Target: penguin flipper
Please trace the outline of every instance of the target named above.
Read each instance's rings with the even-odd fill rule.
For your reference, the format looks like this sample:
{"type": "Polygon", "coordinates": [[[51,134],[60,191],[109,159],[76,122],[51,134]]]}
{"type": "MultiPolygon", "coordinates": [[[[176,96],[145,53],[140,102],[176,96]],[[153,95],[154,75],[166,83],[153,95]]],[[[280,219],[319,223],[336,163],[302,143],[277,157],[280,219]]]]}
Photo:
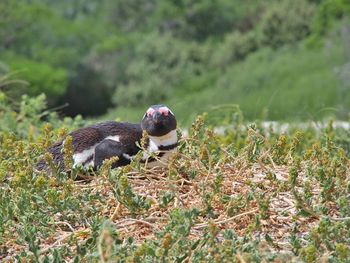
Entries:
{"type": "Polygon", "coordinates": [[[116,157],[120,158],[118,160],[112,164],[112,168],[123,166],[130,164],[130,159],[125,157],[125,146],[120,142],[114,140],[108,139],[106,139],[102,141],[97,145],[96,145],[94,153],[94,165],[95,169],[97,169],[102,166],[104,160],[106,160],[116,156],[116,157]]]}

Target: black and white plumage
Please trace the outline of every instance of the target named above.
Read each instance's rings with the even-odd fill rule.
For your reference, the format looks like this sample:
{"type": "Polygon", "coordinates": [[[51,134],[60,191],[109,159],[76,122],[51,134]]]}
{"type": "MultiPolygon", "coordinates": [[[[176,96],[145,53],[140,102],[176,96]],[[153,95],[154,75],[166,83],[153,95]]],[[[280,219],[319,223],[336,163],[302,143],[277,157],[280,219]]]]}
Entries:
{"type": "MultiPolygon", "coordinates": [[[[69,134],[72,138],[73,154],[74,167],[79,166],[96,169],[102,165],[103,161],[112,157],[117,156],[119,160],[112,165],[113,168],[129,164],[135,155],[141,150],[137,145],[141,141],[144,130],[148,135],[148,140],[146,144],[147,151],[143,154],[142,161],[148,163],[150,167],[160,165],[155,159],[150,157],[150,152],[156,152],[161,160],[165,161],[170,153],[176,149],[178,140],[176,130],[177,123],[174,115],[169,108],[164,105],[153,105],[146,112],[140,124],[135,124],[123,122],[108,121],[76,130],[69,134]]],[[[59,170],[65,170],[64,163],[64,157],[62,151],[64,140],[62,140],[49,147],[48,152],[52,154],[54,163],[59,166],[59,170]]],[[[40,160],[37,165],[37,170],[44,170],[48,168],[44,160],[40,160]]]]}

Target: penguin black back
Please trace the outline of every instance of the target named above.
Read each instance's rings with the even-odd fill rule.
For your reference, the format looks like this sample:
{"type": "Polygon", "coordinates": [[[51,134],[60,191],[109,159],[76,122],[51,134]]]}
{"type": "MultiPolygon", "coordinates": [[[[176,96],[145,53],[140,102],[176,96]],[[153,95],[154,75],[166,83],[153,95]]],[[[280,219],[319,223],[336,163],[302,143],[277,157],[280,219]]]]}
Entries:
{"type": "MultiPolygon", "coordinates": [[[[125,151],[130,154],[136,154],[139,150],[135,143],[135,142],[140,140],[142,136],[142,130],[140,124],[135,124],[124,122],[107,121],[105,122],[78,129],[69,134],[72,138],[73,155],[74,165],[93,166],[94,152],[95,147],[104,140],[109,140],[120,141],[123,143],[125,151]]],[[[65,170],[62,151],[64,140],[61,141],[56,143],[49,147],[48,152],[52,154],[54,163],[57,164],[60,170],[65,170]]],[[[44,160],[40,160],[37,165],[37,170],[43,170],[47,168],[44,160]]]]}

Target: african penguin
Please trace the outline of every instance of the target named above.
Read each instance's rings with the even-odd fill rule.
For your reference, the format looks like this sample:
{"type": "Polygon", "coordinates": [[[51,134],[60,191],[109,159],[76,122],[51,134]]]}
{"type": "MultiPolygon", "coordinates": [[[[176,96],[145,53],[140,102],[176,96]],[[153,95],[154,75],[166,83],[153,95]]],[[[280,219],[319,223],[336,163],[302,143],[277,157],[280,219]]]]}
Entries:
{"type": "MultiPolygon", "coordinates": [[[[176,119],[172,111],[164,105],[154,105],[149,107],[144,115],[140,124],[134,124],[126,122],[121,122],[109,121],[79,129],[70,133],[72,137],[73,155],[73,167],[80,166],[97,169],[102,165],[103,161],[117,155],[118,159],[111,167],[114,168],[129,164],[135,155],[141,150],[138,146],[141,140],[144,130],[149,135],[145,145],[147,150],[143,154],[141,162],[147,162],[149,167],[160,166],[166,163],[166,160],[171,152],[176,150],[178,140],[176,131],[177,123],[176,119]],[[151,152],[155,152],[162,162],[158,162],[155,158],[150,156],[151,152]]],[[[48,152],[52,154],[54,163],[58,165],[60,171],[65,170],[62,149],[64,140],[49,147],[48,152]]],[[[39,171],[48,169],[46,163],[43,159],[38,162],[36,167],[39,171]]]]}

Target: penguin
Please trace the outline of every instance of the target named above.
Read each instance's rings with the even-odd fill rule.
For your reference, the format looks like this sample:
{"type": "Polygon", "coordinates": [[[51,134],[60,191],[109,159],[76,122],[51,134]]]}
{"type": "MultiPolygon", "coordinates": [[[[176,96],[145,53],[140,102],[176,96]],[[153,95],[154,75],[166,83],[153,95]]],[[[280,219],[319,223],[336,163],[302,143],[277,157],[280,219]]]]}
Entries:
{"type": "MultiPolygon", "coordinates": [[[[102,165],[103,161],[112,157],[117,156],[118,160],[112,164],[112,169],[129,164],[141,149],[139,146],[143,135],[143,130],[148,134],[145,145],[146,151],[142,154],[141,162],[147,162],[148,167],[163,166],[171,153],[176,150],[178,143],[178,138],[176,130],[177,126],[177,121],[173,112],[166,105],[152,105],[147,110],[139,124],[124,122],[108,121],[85,127],[74,131],[69,134],[72,138],[73,156],[73,167],[81,166],[85,168],[97,170],[102,165]],[[152,153],[156,154],[158,158],[154,158],[152,153]]],[[[53,157],[53,161],[58,167],[59,171],[65,171],[63,151],[64,139],[50,146],[48,151],[53,157]]],[[[49,169],[44,159],[40,159],[36,166],[36,170],[40,171],[49,169]]]]}

